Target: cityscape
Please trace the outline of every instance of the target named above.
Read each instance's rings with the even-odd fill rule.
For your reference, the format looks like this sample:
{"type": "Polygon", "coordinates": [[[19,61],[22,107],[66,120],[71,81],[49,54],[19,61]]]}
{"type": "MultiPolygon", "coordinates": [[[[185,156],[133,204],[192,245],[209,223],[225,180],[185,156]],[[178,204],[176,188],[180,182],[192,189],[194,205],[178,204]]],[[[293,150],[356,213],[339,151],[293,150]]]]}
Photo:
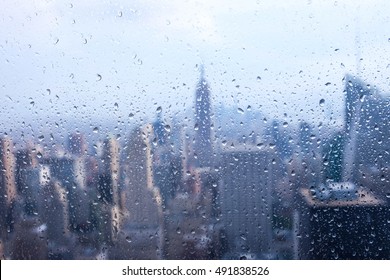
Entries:
{"type": "MultiPolygon", "coordinates": [[[[227,105],[213,103],[213,93],[219,91],[209,85],[207,69],[200,65],[198,81],[194,92],[188,91],[193,100],[189,110],[172,118],[165,114],[165,106],[158,106],[153,121],[146,121],[130,128],[126,135],[119,134],[114,130],[106,134],[99,126],[67,131],[66,137],[56,144],[52,132],[21,140],[5,133],[0,136],[0,259],[77,259],[128,259],[137,260],[182,259],[189,260],[212,259],[390,259],[390,151],[390,97],[357,76],[347,74],[343,79],[344,87],[341,91],[344,113],[341,128],[301,121],[296,125],[290,124],[282,118],[269,118],[258,107],[234,108],[227,105]]],[[[317,108],[321,109],[325,101],[321,99],[317,108]]]]}

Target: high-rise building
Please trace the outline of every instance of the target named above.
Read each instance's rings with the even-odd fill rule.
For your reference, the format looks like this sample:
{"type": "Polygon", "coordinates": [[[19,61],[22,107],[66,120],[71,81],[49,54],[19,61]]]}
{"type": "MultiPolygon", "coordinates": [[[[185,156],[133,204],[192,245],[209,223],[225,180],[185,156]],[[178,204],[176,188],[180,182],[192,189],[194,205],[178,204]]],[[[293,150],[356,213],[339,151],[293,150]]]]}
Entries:
{"type": "Polygon", "coordinates": [[[118,141],[113,137],[111,137],[103,142],[103,147],[102,164],[100,172],[100,180],[99,189],[101,197],[104,200],[108,203],[119,207],[119,192],[120,170],[120,146],[118,141]]]}
{"type": "Polygon", "coordinates": [[[11,139],[7,137],[1,137],[0,140],[0,214],[0,239],[5,240],[8,232],[12,230],[14,214],[13,215],[13,210],[17,193],[16,185],[15,180],[15,170],[16,162],[14,154],[14,149],[13,144],[11,139]]]}
{"type": "Polygon", "coordinates": [[[204,69],[201,65],[201,76],[196,88],[195,111],[195,120],[194,127],[195,131],[194,144],[195,164],[200,167],[207,167],[211,166],[213,156],[212,151],[212,144],[211,131],[212,123],[211,119],[210,88],[205,78],[204,69]]]}
{"type": "Polygon", "coordinates": [[[69,214],[68,216],[70,220],[69,222],[73,231],[78,231],[80,230],[85,231],[88,226],[88,221],[90,217],[90,198],[87,193],[86,186],[84,159],[83,157],[65,155],[61,157],[52,157],[41,159],[42,163],[46,163],[49,167],[51,176],[53,181],[57,180],[64,189],[66,190],[69,214]]]}
{"type": "Polygon", "coordinates": [[[375,86],[369,85],[357,77],[346,74],[345,81],[345,107],[344,130],[335,134],[329,141],[324,150],[324,161],[325,159],[324,171],[325,179],[337,182],[353,182],[358,185],[362,185],[374,191],[383,198],[389,193],[390,187],[389,166],[390,156],[388,150],[390,138],[389,130],[390,100],[389,96],[379,91],[375,86]]]}
{"type": "Polygon", "coordinates": [[[134,129],[130,134],[125,150],[126,158],[123,168],[124,179],[122,191],[123,209],[122,213],[123,220],[117,240],[116,246],[110,254],[110,258],[145,259],[156,259],[161,258],[163,248],[163,222],[162,199],[159,188],[155,184],[155,180],[153,172],[153,161],[152,148],[154,136],[153,126],[148,124],[143,127],[134,129]]]}
{"type": "MultiPolygon", "coordinates": [[[[163,120],[160,112],[152,126],[154,132],[151,149],[152,157],[153,181],[156,187],[158,187],[163,200],[163,207],[165,207],[169,201],[173,198],[179,187],[181,179],[181,160],[179,155],[175,155],[175,151],[172,142],[174,141],[172,138],[172,130],[167,128],[172,126],[167,125],[163,120]]],[[[176,134],[178,134],[176,130],[176,134]]]]}
{"type": "Polygon", "coordinates": [[[345,79],[346,85],[346,114],[345,118],[346,134],[346,144],[343,156],[343,169],[344,181],[352,177],[354,182],[364,186],[372,190],[383,199],[388,200],[390,189],[390,154],[388,150],[390,143],[390,124],[389,120],[390,112],[390,99],[389,95],[380,91],[376,86],[367,84],[358,78],[353,76],[347,75],[345,79]]]}
{"type": "Polygon", "coordinates": [[[86,153],[87,147],[84,136],[82,134],[78,133],[74,133],[70,135],[68,141],[68,148],[69,152],[73,155],[81,156],[82,155],[86,153]]]}
{"type": "Polygon", "coordinates": [[[121,226],[121,217],[120,213],[121,209],[121,205],[119,189],[120,175],[120,145],[117,139],[113,137],[110,137],[104,141],[102,145],[101,163],[97,183],[97,195],[99,203],[99,207],[95,207],[95,213],[98,230],[102,233],[100,237],[103,244],[113,244],[117,237],[121,226]]]}
{"type": "Polygon", "coordinates": [[[42,187],[41,196],[44,198],[39,213],[39,218],[46,227],[47,242],[48,250],[48,258],[53,259],[71,259],[73,255],[70,239],[71,234],[69,229],[71,229],[69,213],[69,204],[67,198],[68,198],[66,189],[62,186],[60,182],[52,179],[49,183],[42,187]]]}
{"type": "Polygon", "coordinates": [[[354,170],[356,154],[357,152],[359,127],[362,120],[362,108],[364,101],[370,97],[371,92],[369,88],[365,85],[358,78],[347,75],[345,81],[346,82],[345,89],[346,94],[345,107],[345,143],[344,141],[345,146],[343,152],[342,179],[344,181],[349,181],[353,180],[354,174],[354,170]]]}
{"type": "Polygon", "coordinates": [[[221,160],[221,176],[219,186],[220,196],[220,207],[222,227],[225,232],[227,246],[226,251],[230,253],[243,253],[266,254],[272,253],[272,194],[276,173],[276,164],[274,164],[276,155],[275,151],[267,148],[261,149],[255,146],[254,147],[246,146],[242,147],[236,146],[235,149],[222,151],[221,160]]]}

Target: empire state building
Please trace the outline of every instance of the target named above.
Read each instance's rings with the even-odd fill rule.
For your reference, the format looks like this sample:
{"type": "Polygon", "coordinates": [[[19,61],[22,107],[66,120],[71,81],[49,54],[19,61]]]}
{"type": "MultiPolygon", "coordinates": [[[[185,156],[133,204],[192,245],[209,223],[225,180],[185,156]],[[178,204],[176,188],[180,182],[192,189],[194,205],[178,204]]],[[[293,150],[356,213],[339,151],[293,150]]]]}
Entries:
{"type": "Polygon", "coordinates": [[[197,160],[196,160],[198,167],[210,167],[211,165],[212,152],[211,133],[211,119],[210,92],[210,88],[205,79],[204,74],[204,69],[202,64],[200,79],[197,85],[196,89],[195,112],[195,135],[194,152],[197,156],[197,160]]]}

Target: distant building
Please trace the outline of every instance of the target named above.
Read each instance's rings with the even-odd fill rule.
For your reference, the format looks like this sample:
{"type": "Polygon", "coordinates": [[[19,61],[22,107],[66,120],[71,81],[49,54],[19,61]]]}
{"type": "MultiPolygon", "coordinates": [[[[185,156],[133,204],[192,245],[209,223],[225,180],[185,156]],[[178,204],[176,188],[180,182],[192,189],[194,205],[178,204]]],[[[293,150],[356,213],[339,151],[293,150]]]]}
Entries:
{"type": "Polygon", "coordinates": [[[195,135],[194,139],[195,141],[193,149],[195,156],[195,162],[197,166],[202,167],[207,167],[211,166],[213,155],[211,132],[212,123],[211,118],[211,103],[210,88],[204,76],[204,69],[202,65],[200,79],[198,83],[196,89],[195,98],[195,114],[194,125],[195,135]]]}
{"type": "Polygon", "coordinates": [[[256,147],[244,146],[229,150],[227,149],[222,152],[220,168],[221,175],[219,185],[219,198],[222,227],[226,236],[227,251],[236,253],[239,252],[247,252],[259,254],[264,254],[271,253],[272,249],[272,194],[275,183],[275,159],[276,153],[272,150],[267,148],[259,149],[256,147]]]}
{"type": "Polygon", "coordinates": [[[82,134],[78,133],[74,133],[70,135],[68,139],[68,148],[69,152],[73,155],[80,156],[86,153],[87,149],[87,147],[84,136],[82,134]]]}
{"type": "Polygon", "coordinates": [[[152,158],[153,180],[155,186],[159,188],[163,202],[163,208],[173,198],[179,187],[181,179],[181,161],[179,156],[175,156],[174,150],[168,141],[173,141],[171,138],[171,132],[170,128],[168,133],[166,126],[170,126],[164,123],[160,112],[156,120],[152,125],[153,132],[151,150],[152,158]]]}
{"type": "Polygon", "coordinates": [[[124,185],[122,190],[123,212],[123,220],[117,240],[117,244],[110,254],[110,258],[118,259],[157,259],[161,258],[163,249],[163,223],[162,200],[159,188],[155,184],[153,170],[153,164],[152,145],[154,134],[153,127],[150,123],[143,127],[134,129],[129,136],[125,150],[126,158],[123,168],[124,177],[124,185]]]}
{"type": "Polygon", "coordinates": [[[90,198],[87,194],[85,179],[85,172],[84,159],[81,157],[67,155],[62,157],[52,157],[43,159],[42,162],[48,165],[50,169],[50,173],[53,181],[58,181],[62,187],[66,190],[67,197],[66,201],[69,203],[68,212],[69,222],[72,230],[77,232],[81,230],[83,231],[87,230],[88,225],[88,221],[90,217],[90,198]]]}
{"type": "Polygon", "coordinates": [[[98,174],[97,185],[97,197],[98,205],[95,209],[95,213],[94,214],[96,219],[98,231],[102,233],[100,237],[101,244],[107,244],[111,245],[117,239],[121,224],[121,218],[120,214],[122,206],[120,198],[120,151],[121,153],[120,145],[116,138],[110,137],[103,142],[98,174]]]}
{"type": "Polygon", "coordinates": [[[390,190],[390,178],[388,170],[390,169],[390,153],[387,151],[390,144],[390,124],[389,120],[390,112],[390,96],[382,93],[374,86],[369,85],[358,78],[350,75],[346,75],[345,80],[345,109],[344,130],[334,134],[332,138],[324,145],[324,179],[329,181],[338,182],[346,182],[350,181],[363,186],[372,190],[383,199],[390,190]]]}
{"type": "Polygon", "coordinates": [[[267,132],[264,136],[264,138],[271,142],[271,145],[273,145],[282,159],[287,159],[291,158],[292,154],[292,149],[291,145],[289,141],[290,136],[290,132],[284,126],[280,125],[279,121],[275,119],[274,121],[273,119],[271,126],[268,127],[267,132]]]}
{"type": "Polygon", "coordinates": [[[103,146],[102,167],[101,165],[100,174],[99,185],[98,187],[101,199],[110,204],[119,207],[119,192],[120,170],[120,146],[118,141],[115,138],[111,137],[103,142],[103,146]]]}
{"type": "Polygon", "coordinates": [[[8,253],[10,259],[19,260],[43,260],[48,259],[47,229],[47,225],[43,223],[37,216],[31,216],[23,219],[15,225],[15,231],[9,244],[10,248],[8,253]]]}
{"type": "Polygon", "coordinates": [[[165,236],[164,251],[164,257],[168,259],[215,259],[221,256],[221,250],[219,234],[220,233],[219,216],[217,198],[217,186],[218,179],[215,172],[208,167],[206,168],[195,168],[190,170],[183,182],[183,189],[177,192],[173,199],[169,201],[165,210],[165,223],[164,228],[166,232],[165,236]]]}
{"type": "Polygon", "coordinates": [[[390,155],[389,151],[390,141],[390,95],[379,91],[375,86],[367,84],[355,77],[347,75],[345,80],[346,86],[346,143],[347,145],[344,154],[343,171],[344,181],[352,176],[355,183],[362,185],[373,190],[377,195],[386,200],[390,190],[390,155]]]}
{"type": "Polygon", "coordinates": [[[42,187],[41,196],[44,197],[39,214],[41,220],[47,228],[46,229],[48,252],[48,259],[69,259],[73,257],[73,254],[70,241],[71,239],[69,209],[67,190],[61,185],[59,181],[52,180],[51,182],[42,187]]]}
{"type": "Polygon", "coordinates": [[[14,215],[15,217],[14,211],[15,201],[17,197],[17,192],[15,179],[16,163],[13,144],[11,139],[7,137],[1,137],[0,140],[0,214],[0,239],[5,240],[7,236],[7,232],[12,231],[13,223],[14,215]]]}

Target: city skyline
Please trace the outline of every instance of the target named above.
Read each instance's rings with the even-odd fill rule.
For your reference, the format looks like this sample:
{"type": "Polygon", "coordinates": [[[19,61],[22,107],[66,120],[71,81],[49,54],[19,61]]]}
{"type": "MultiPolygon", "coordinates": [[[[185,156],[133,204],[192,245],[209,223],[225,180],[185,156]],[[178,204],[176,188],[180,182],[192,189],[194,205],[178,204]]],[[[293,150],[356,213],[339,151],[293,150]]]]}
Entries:
{"type": "MultiPolygon", "coordinates": [[[[390,248],[383,238],[389,231],[388,226],[371,217],[371,213],[378,213],[385,219],[390,215],[388,209],[388,156],[384,154],[388,143],[387,131],[388,101],[374,88],[368,88],[362,80],[353,76],[345,76],[346,110],[343,129],[338,131],[331,127],[316,127],[302,121],[299,132],[277,119],[264,120],[261,113],[249,109],[238,113],[243,119],[235,118],[228,130],[220,127],[226,120],[216,118],[211,101],[212,91],[205,80],[202,68],[197,88],[193,93],[195,108],[185,124],[167,119],[162,108],[157,110],[155,121],[130,128],[131,132],[123,138],[111,134],[91,141],[90,136],[81,132],[69,132],[64,144],[48,145],[41,136],[19,148],[14,147],[11,136],[0,137],[0,164],[3,171],[0,180],[2,218],[0,222],[4,258],[20,259],[280,259],[387,258],[390,248]],[[344,224],[336,237],[331,234],[333,230],[317,219],[318,214],[331,221],[338,220],[344,224]],[[349,241],[348,214],[353,222],[354,231],[377,237],[349,241]],[[371,253],[365,253],[359,249],[344,250],[344,243],[356,246],[370,241],[371,253]],[[316,238],[322,238],[332,245],[332,252],[321,247],[316,238]],[[348,216],[324,213],[341,207],[348,216]],[[252,114],[257,115],[262,126],[252,120],[252,114]],[[367,214],[367,220],[359,220],[359,213],[367,214]],[[363,231],[372,224],[371,231],[363,231]],[[358,133],[364,129],[365,135],[358,133]]],[[[227,110],[225,116],[231,118],[231,112],[227,110]]]]}

